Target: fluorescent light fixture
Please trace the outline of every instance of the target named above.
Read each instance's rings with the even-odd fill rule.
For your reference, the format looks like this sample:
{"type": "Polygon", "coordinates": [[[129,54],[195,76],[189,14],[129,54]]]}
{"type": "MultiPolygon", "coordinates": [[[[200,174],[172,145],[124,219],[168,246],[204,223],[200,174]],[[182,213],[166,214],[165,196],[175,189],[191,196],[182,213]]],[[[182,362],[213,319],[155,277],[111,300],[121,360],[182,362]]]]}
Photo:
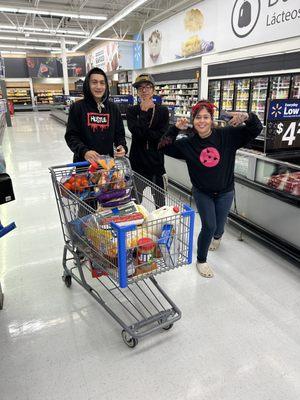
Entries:
{"type": "MultiPolygon", "coordinates": [[[[61,41],[57,39],[39,39],[24,37],[14,37],[0,36],[0,40],[17,41],[37,42],[46,43],[61,43],[61,41]]],[[[64,42],[67,44],[75,44],[79,43],[77,41],[67,40],[64,42]]]]}
{"type": "Polygon", "coordinates": [[[0,24],[0,29],[7,29],[10,31],[21,32],[26,31],[35,32],[35,34],[39,34],[37,33],[40,32],[55,34],[65,34],[78,35],[85,36],[88,34],[87,33],[81,30],[71,30],[57,29],[59,30],[52,29],[33,27],[19,27],[11,25],[4,25],[0,24]]]}
{"type": "Polygon", "coordinates": [[[59,50],[59,48],[51,47],[38,46],[22,45],[13,45],[1,44],[0,42],[0,49],[3,48],[23,49],[27,49],[42,50],[50,51],[59,50]]]}
{"type": "Polygon", "coordinates": [[[73,48],[73,51],[77,51],[77,50],[102,33],[111,27],[119,21],[124,18],[128,15],[133,11],[149,0],[134,0],[127,6],[121,11],[114,16],[105,23],[88,38],[79,43],[78,45],[73,48]]]}
{"type": "Polygon", "coordinates": [[[27,8],[0,7],[0,12],[18,13],[27,14],[31,14],[35,15],[35,14],[47,16],[51,16],[64,17],[78,19],[82,19],[103,20],[107,20],[107,17],[102,15],[85,15],[76,13],[68,12],[60,11],[62,12],[56,11],[54,12],[50,10],[43,10],[32,8],[31,9],[27,8]]]}
{"type": "MultiPolygon", "coordinates": [[[[27,34],[31,36],[32,35],[36,35],[49,37],[53,37],[53,36],[58,38],[63,37],[67,38],[68,37],[75,38],[84,39],[85,37],[77,35],[69,34],[59,34],[40,32],[26,32],[14,31],[2,29],[0,27],[0,34],[2,33],[6,33],[13,34],[11,33],[18,34],[27,34]]],[[[76,44],[79,42],[77,41],[73,43],[76,44]]],[[[65,41],[69,43],[67,44],[70,44],[70,41],[65,41]]],[[[46,37],[45,40],[47,40],[46,37]]]]}
{"type": "Polygon", "coordinates": [[[25,55],[28,53],[21,51],[1,51],[0,49],[0,53],[3,54],[21,54],[25,55]]]}

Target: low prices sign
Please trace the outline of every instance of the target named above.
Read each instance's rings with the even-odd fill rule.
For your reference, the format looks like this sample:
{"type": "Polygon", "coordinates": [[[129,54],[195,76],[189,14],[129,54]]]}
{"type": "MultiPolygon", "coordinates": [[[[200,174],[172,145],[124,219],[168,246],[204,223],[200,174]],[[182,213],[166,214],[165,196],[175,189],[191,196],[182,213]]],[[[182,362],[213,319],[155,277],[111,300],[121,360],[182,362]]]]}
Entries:
{"type": "Polygon", "coordinates": [[[269,105],[267,124],[267,128],[265,146],[265,153],[269,153],[277,151],[292,150],[300,150],[300,99],[291,99],[289,100],[272,100],[269,105]]]}

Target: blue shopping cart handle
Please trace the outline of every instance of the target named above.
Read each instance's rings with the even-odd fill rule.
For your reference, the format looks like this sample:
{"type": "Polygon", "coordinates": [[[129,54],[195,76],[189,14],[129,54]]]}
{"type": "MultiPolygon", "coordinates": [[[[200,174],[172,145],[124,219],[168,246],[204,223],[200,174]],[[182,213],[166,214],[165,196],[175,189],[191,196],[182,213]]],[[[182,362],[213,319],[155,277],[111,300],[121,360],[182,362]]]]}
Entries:
{"type": "Polygon", "coordinates": [[[2,237],[11,231],[16,228],[15,222],[12,223],[5,227],[3,227],[3,224],[2,226],[0,222],[0,238],[2,237]]]}
{"type": "Polygon", "coordinates": [[[90,165],[91,164],[87,161],[81,161],[83,162],[79,162],[67,164],[67,167],[85,167],[90,165]]]}

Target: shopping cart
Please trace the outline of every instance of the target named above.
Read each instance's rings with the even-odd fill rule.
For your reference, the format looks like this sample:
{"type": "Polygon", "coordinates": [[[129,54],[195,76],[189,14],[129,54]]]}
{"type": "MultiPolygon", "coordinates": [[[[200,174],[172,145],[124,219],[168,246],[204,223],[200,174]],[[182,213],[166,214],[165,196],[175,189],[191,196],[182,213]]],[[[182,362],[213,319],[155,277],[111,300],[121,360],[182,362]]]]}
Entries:
{"type": "Polygon", "coordinates": [[[74,178],[81,185],[90,175],[89,164],[85,162],[51,167],[50,170],[65,243],[63,254],[63,280],[68,288],[74,278],[122,327],[122,338],[129,347],[136,347],[138,339],[160,329],[169,330],[181,316],[181,312],[157,282],[155,276],[162,273],[191,263],[194,225],[194,212],[191,208],[143,177],[132,171],[126,158],[115,160],[117,169],[126,182],[125,189],[136,202],[130,201],[123,205],[109,208],[107,213],[95,198],[97,188],[89,179],[88,187],[70,190],[69,182],[74,178]],[[175,214],[166,217],[146,220],[145,212],[154,212],[162,203],[173,208],[175,214]],[[130,214],[133,220],[124,222],[126,209],[137,206],[139,211],[130,214]],[[122,218],[116,220],[106,216],[116,213],[122,218]],[[136,221],[141,215],[145,217],[144,222],[136,221]],[[134,204],[141,202],[141,206],[134,204]]]}
{"type": "MultiPolygon", "coordinates": [[[[15,222],[11,223],[8,225],[4,227],[1,223],[1,220],[0,223],[0,238],[7,234],[11,231],[16,228],[15,222]]],[[[1,282],[0,283],[0,310],[4,309],[3,308],[4,300],[4,295],[2,291],[1,282]]]]}

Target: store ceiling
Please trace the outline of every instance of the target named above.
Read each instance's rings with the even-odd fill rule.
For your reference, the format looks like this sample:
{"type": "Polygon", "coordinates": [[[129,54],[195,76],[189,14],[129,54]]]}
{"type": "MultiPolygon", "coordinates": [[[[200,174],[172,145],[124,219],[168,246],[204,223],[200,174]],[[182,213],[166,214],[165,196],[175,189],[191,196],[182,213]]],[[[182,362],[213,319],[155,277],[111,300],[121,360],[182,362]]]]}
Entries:
{"type": "Polygon", "coordinates": [[[112,1],[100,0],[69,0],[65,1],[59,0],[36,0],[4,1],[0,0],[0,51],[22,52],[51,51],[60,50],[61,37],[65,37],[66,49],[72,51],[86,51],[109,38],[131,39],[133,35],[158,22],[175,14],[189,6],[200,2],[189,0],[116,0],[112,1]]]}

